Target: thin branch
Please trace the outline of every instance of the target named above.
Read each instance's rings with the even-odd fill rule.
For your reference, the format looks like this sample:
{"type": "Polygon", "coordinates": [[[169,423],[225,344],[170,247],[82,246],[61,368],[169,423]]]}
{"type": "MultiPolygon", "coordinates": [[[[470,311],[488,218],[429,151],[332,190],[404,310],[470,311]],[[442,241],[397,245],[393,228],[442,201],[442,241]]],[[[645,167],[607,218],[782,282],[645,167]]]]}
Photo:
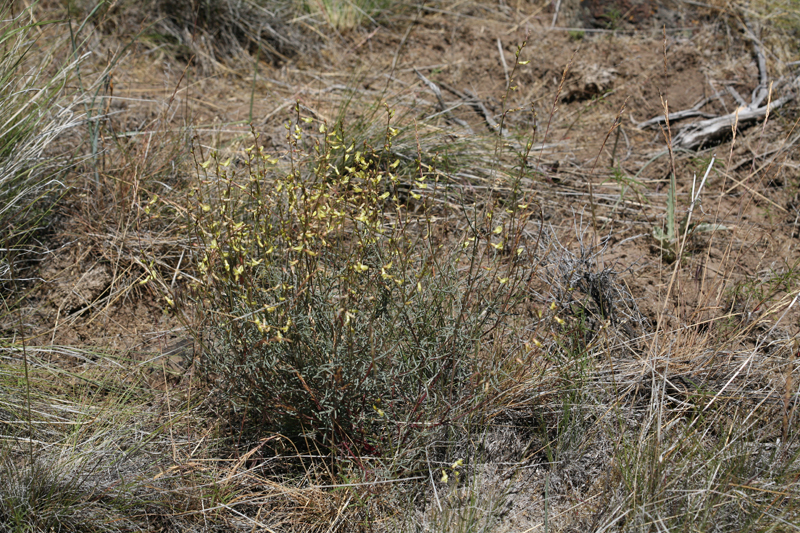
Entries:
{"type": "Polygon", "coordinates": [[[767,97],[768,91],[768,76],[766,66],[766,61],[762,46],[760,41],[749,24],[745,24],[745,36],[751,40],[756,57],[759,73],[759,84],[754,90],[752,94],[750,107],[759,107],[763,101],[767,97]]]}
{"type": "Polygon", "coordinates": [[[551,25],[550,30],[554,29],[558,18],[562,1],[563,0],[557,0],[551,25]]]}
{"type": "Polygon", "coordinates": [[[445,104],[441,91],[438,86],[427,78],[415,67],[413,70],[424,84],[433,92],[437,99],[441,112],[448,116],[449,119],[468,130],[471,135],[473,132],[468,123],[454,116],[449,108],[445,104]]]}
{"type": "Polygon", "coordinates": [[[501,61],[502,66],[503,68],[506,81],[506,87],[507,89],[511,82],[509,73],[509,69],[505,58],[503,49],[501,41],[499,37],[497,39],[497,46],[501,61]]]}
{"type": "Polygon", "coordinates": [[[492,113],[490,113],[483,103],[475,94],[468,90],[460,91],[444,83],[440,83],[441,87],[450,92],[467,103],[478,113],[483,117],[486,123],[491,130],[507,138],[510,134],[507,129],[500,130],[499,124],[495,121],[492,113]]]}
{"type": "Polygon", "coordinates": [[[748,103],[744,99],[732,85],[726,85],[725,87],[727,91],[734,99],[738,103],[740,107],[748,107],[748,103]]]}
{"type": "MultiPolygon", "coordinates": [[[[706,118],[712,118],[716,116],[699,110],[713,99],[719,95],[716,93],[709,97],[699,100],[692,108],[678,112],[670,113],[668,118],[670,123],[681,120],[698,116],[706,118]]],[[[666,123],[666,117],[661,115],[643,122],[637,122],[632,115],[630,117],[631,121],[637,128],[642,129],[654,128],[661,124],[666,123]]]]}

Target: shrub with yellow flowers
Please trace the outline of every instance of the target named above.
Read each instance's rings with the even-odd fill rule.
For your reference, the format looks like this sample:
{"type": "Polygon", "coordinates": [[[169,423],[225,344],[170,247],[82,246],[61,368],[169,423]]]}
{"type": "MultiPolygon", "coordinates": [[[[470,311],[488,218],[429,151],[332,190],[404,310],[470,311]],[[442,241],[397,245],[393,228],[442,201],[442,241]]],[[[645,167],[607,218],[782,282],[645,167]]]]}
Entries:
{"type": "Polygon", "coordinates": [[[509,296],[519,277],[513,269],[498,273],[501,253],[491,244],[498,236],[471,230],[481,244],[435,244],[430,235],[431,220],[423,203],[436,193],[434,169],[421,165],[413,183],[401,183],[390,147],[397,132],[388,121],[381,147],[348,142],[341,123],[334,127],[300,116],[300,108],[287,126],[288,151],[272,154],[256,141],[238,157],[196,153],[199,177],[189,215],[199,244],[196,259],[201,277],[183,302],[198,310],[201,320],[192,326],[205,341],[201,365],[248,428],[282,434],[299,444],[353,457],[384,454],[409,447],[420,435],[449,425],[493,390],[483,369],[492,366],[481,360],[481,344],[489,333],[502,330],[509,296]],[[415,215],[402,203],[416,199],[415,215]]]}

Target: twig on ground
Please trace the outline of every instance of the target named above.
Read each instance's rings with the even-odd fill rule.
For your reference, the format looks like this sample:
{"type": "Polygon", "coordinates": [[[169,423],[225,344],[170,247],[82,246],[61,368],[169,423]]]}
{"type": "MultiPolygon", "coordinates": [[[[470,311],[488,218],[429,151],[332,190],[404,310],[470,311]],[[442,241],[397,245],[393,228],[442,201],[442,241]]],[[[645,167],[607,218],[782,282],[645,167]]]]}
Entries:
{"type": "Polygon", "coordinates": [[[433,92],[437,99],[441,112],[447,115],[450,120],[468,130],[469,134],[474,134],[468,123],[454,116],[449,108],[446,106],[442,96],[441,91],[438,86],[427,78],[415,67],[414,71],[423,83],[433,92]]]}
{"type": "Polygon", "coordinates": [[[557,2],[555,8],[553,17],[550,28],[551,30],[555,28],[559,14],[562,0],[557,0],[557,2]]]}
{"type": "Polygon", "coordinates": [[[501,133],[499,125],[494,119],[493,116],[485,106],[481,100],[475,94],[468,90],[462,92],[444,83],[440,85],[445,89],[466,102],[478,113],[482,116],[489,127],[493,131],[505,137],[509,136],[508,130],[504,128],[501,133]]]}
{"type": "Polygon", "coordinates": [[[766,61],[761,42],[756,36],[750,24],[746,22],[745,27],[745,34],[751,41],[756,57],[759,73],[759,83],[751,95],[751,107],[759,107],[768,94],[768,76],[766,68],[766,61]]]}
{"type": "Polygon", "coordinates": [[[741,107],[747,107],[748,105],[744,99],[732,85],[726,85],[726,89],[727,91],[741,107]]]}
{"type": "Polygon", "coordinates": [[[506,87],[510,86],[510,78],[508,66],[505,58],[503,50],[502,43],[499,37],[497,39],[497,46],[506,81],[506,87]]]}
{"type": "Polygon", "coordinates": [[[630,114],[630,120],[637,128],[642,129],[654,128],[659,125],[665,123],[668,118],[670,123],[677,121],[698,116],[706,118],[712,118],[716,115],[699,110],[710,102],[714,98],[718,96],[718,92],[713,95],[700,100],[689,109],[677,112],[670,113],[668,117],[662,115],[653,118],[642,122],[637,122],[630,114]]]}

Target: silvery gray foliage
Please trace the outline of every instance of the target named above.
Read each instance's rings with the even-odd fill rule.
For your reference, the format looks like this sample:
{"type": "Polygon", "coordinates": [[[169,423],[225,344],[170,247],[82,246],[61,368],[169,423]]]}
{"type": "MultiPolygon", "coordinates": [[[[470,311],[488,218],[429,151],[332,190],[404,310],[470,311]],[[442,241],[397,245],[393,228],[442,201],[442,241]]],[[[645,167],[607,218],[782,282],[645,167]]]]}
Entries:
{"type": "Polygon", "coordinates": [[[557,313],[563,316],[573,316],[582,320],[584,328],[596,334],[603,326],[611,326],[612,330],[623,333],[629,340],[639,335],[645,320],[628,288],[619,278],[620,273],[612,267],[602,266],[602,259],[608,248],[610,235],[595,244],[589,241],[581,218],[575,223],[576,247],[570,248],[563,244],[552,227],[543,228],[543,238],[539,241],[542,254],[541,264],[543,268],[544,277],[550,292],[542,297],[555,304],[557,313]]]}

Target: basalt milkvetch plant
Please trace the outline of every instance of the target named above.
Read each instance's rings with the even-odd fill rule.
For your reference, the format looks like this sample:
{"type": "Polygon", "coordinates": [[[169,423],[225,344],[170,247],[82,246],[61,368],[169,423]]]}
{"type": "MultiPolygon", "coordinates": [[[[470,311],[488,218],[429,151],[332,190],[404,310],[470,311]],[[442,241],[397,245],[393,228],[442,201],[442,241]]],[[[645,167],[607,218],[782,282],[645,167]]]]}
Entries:
{"type": "Polygon", "coordinates": [[[420,171],[410,191],[423,205],[416,215],[406,209],[398,195],[397,160],[387,156],[398,130],[387,121],[383,147],[343,145],[342,130],[300,115],[300,106],[288,126],[288,151],[269,154],[255,139],[238,161],[218,153],[204,154],[197,148],[198,179],[190,218],[199,244],[196,260],[202,280],[185,294],[166,297],[187,316],[192,302],[200,318],[189,325],[204,344],[201,366],[229,404],[235,422],[260,433],[283,434],[300,446],[348,457],[378,456],[391,458],[394,468],[410,468],[425,436],[461,423],[500,388],[503,371],[491,372],[483,344],[493,345],[492,354],[503,353],[501,344],[514,337],[511,312],[523,275],[520,263],[509,259],[521,233],[506,213],[476,215],[462,224],[463,239],[445,246],[432,235],[431,220],[437,186],[436,174],[420,171]],[[309,127],[322,135],[315,144],[302,143],[309,127]]]}

